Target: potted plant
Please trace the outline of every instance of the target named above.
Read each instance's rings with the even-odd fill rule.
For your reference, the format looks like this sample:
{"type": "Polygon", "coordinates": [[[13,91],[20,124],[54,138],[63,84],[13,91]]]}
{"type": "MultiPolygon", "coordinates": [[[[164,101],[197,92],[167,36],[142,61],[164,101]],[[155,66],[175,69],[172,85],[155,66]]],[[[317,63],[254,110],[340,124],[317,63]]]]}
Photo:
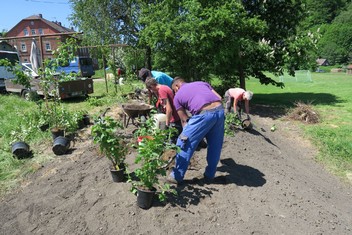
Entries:
{"type": "Polygon", "coordinates": [[[91,131],[93,138],[93,142],[99,145],[99,149],[102,154],[110,160],[112,164],[112,168],[110,171],[115,182],[120,182],[125,180],[125,169],[126,171],[125,159],[128,149],[127,145],[125,142],[124,136],[117,131],[123,129],[122,123],[113,119],[113,118],[108,116],[104,116],[99,118],[92,127],[91,131]]]}
{"type": "Polygon", "coordinates": [[[57,48],[54,52],[54,58],[50,60],[44,60],[44,69],[39,70],[38,73],[41,78],[39,84],[40,88],[43,92],[45,103],[44,108],[49,117],[50,121],[50,130],[54,139],[59,136],[64,136],[68,124],[70,127],[75,126],[67,122],[71,120],[64,119],[67,117],[66,112],[63,112],[63,107],[61,104],[61,99],[59,95],[59,82],[65,80],[66,80],[75,75],[62,73],[57,73],[57,68],[62,64],[68,61],[74,57],[74,54],[77,50],[77,43],[75,39],[69,38],[57,48]]]}
{"type": "Polygon", "coordinates": [[[160,176],[166,176],[166,170],[165,166],[168,161],[162,158],[163,153],[168,149],[177,149],[176,145],[170,143],[170,137],[174,131],[173,129],[165,129],[167,130],[156,129],[153,118],[149,118],[143,127],[136,131],[136,136],[150,136],[153,138],[143,138],[138,145],[138,154],[134,162],[139,165],[134,171],[138,180],[132,183],[132,192],[137,193],[137,205],[144,209],[149,209],[152,205],[154,196],[158,191],[158,197],[160,201],[164,201],[166,198],[166,192],[170,192],[175,193],[175,190],[171,190],[170,185],[159,180],[160,176]]]}
{"type": "Polygon", "coordinates": [[[78,111],[73,113],[73,118],[77,124],[77,128],[80,129],[84,128],[85,126],[89,125],[90,121],[89,114],[88,116],[87,111],[80,110],[78,111]]]}
{"type": "Polygon", "coordinates": [[[11,150],[12,154],[19,159],[22,159],[30,156],[30,148],[28,144],[26,142],[27,136],[28,138],[29,131],[25,128],[22,126],[20,126],[11,132],[11,141],[10,139],[11,150]]]}

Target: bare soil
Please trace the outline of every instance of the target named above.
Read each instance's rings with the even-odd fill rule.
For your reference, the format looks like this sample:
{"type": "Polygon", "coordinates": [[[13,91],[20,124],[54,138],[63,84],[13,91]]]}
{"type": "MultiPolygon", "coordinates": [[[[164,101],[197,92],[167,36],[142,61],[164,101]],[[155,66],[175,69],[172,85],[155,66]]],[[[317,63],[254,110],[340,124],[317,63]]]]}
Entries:
{"type": "MultiPolygon", "coordinates": [[[[193,179],[202,174],[206,165],[206,148],[195,153],[191,166],[186,175],[186,183],[176,188],[179,196],[170,196],[165,204],[155,200],[152,208],[145,210],[139,208],[136,203],[136,196],[130,192],[130,183],[114,183],[111,178],[108,160],[97,153],[97,147],[91,142],[89,127],[82,131],[68,154],[56,157],[27,178],[19,189],[5,196],[0,202],[0,234],[171,234],[352,234],[352,187],[350,183],[344,182],[328,172],[315,158],[317,151],[307,140],[303,139],[299,129],[290,122],[276,119],[281,114],[268,107],[258,106],[252,108],[255,113],[252,117],[254,127],[251,131],[237,130],[235,137],[226,136],[215,182],[208,184],[193,179]],[[273,133],[270,129],[274,123],[277,128],[273,133]]],[[[133,151],[127,159],[133,171],[133,151]]],[[[49,148],[42,151],[47,154],[52,154],[49,148]]]]}

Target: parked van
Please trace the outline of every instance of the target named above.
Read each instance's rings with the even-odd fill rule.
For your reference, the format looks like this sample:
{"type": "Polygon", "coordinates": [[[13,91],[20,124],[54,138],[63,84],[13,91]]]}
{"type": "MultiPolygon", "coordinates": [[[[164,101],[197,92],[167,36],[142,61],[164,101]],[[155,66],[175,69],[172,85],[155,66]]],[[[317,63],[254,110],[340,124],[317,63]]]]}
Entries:
{"type": "MultiPolygon", "coordinates": [[[[14,65],[20,63],[19,61],[19,57],[17,52],[16,49],[6,42],[4,41],[0,41],[0,59],[7,59],[14,65]]],[[[15,78],[15,75],[7,70],[5,66],[0,66],[0,91],[2,92],[6,90],[5,85],[5,79],[10,79],[15,78]]]]}
{"type": "Polygon", "coordinates": [[[66,66],[59,66],[57,70],[57,72],[63,72],[67,74],[72,73],[80,74],[82,77],[86,77],[91,78],[95,73],[93,66],[93,62],[91,58],[87,57],[75,57],[73,60],[69,61],[68,65],[66,66]]]}

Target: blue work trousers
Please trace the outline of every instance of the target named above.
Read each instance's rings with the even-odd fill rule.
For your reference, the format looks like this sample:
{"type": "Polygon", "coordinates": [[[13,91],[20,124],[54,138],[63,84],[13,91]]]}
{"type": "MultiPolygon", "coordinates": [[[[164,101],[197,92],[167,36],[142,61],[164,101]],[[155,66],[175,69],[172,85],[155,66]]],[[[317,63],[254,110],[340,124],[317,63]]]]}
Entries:
{"type": "Polygon", "coordinates": [[[204,176],[210,179],[214,178],[216,173],[217,165],[220,159],[224,136],[224,123],[225,119],[223,106],[221,105],[213,109],[201,112],[202,113],[191,117],[178,138],[177,145],[182,149],[176,156],[176,161],[171,176],[179,182],[182,182],[189,165],[190,160],[200,141],[205,137],[207,142],[207,166],[204,173],[204,176]]]}

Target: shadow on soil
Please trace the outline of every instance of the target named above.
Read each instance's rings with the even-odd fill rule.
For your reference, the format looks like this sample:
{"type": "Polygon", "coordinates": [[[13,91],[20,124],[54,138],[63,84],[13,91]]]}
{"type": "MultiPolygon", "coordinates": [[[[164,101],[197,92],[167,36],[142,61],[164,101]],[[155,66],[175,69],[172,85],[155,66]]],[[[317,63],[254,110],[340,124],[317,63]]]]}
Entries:
{"type": "MultiPolygon", "coordinates": [[[[272,142],[269,138],[265,136],[261,133],[254,129],[249,129],[245,131],[247,132],[254,135],[263,137],[264,140],[268,143],[278,148],[280,148],[272,142]]],[[[260,129],[264,132],[266,131],[262,128],[260,129]]]]}
{"type": "Polygon", "coordinates": [[[263,186],[266,182],[265,178],[263,173],[256,169],[249,166],[237,164],[233,159],[229,158],[220,161],[222,165],[216,169],[218,170],[216,171],[228,173],[226,176],[221,176],[215,177],[212,182],[208,182],[202,178],[195,178],[191,180],[185,180],[183,184],[176,187],[177,195],[168,194],[168,202],[173,206],[177,206],[185,208],[190,205],[197,205],[203,199],[212,195],[214,191],[219,191],[216,189],[211,187],[212,184],[221,184],[225,185],[230,184],[235,184],[238,186],[259,187],[263,186]],[[199,186],[205,186],[200,188],[199,186]]]}

